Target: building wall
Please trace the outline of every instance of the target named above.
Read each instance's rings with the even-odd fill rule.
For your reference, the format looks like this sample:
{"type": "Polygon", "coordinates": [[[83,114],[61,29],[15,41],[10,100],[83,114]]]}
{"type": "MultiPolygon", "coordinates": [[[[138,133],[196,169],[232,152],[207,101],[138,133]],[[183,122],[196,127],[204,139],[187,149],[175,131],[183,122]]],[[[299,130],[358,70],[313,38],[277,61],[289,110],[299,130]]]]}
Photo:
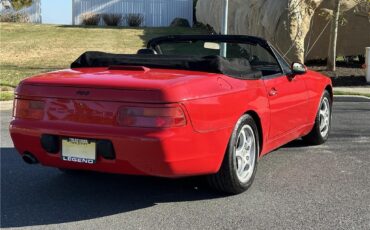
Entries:
{"type": "MultiPolygon", "coordinates": [[[[365,47],[370,47],[370,22],[367,16],[355,13],[351,10],[352,11],[348,11],[343,15],[347,22],[343,25],[339,26],[338,34],[337,49],[337,56],[353,56],[361,54],[365,56],[365,47]]],[[[330,36],[330,24],[325,31],[324,29],[328,22],[322,17],[317,14],[315,14],[311,21],[312,27],[309,31],[305,39],[306,47],[312,47],[311,51],[306,49],[305,55],[309,59],[326,58],[328,53],[330,36]],[[318,39],[316,45],[312,46],[314,39],[318,39]],[[310,45],[308,43],[309,37],[311,37],[310,45]],[[318,35],[324,30],[320,38],[318,35]]]]}
{"type": "Polygon", "coordinates": [[[42,23],[41,8],[41,0],[33,0],[33,4],[29,7],[24,8],[18,11],[18,12],[27,14],[29,18],[31,23],[42,23]]]}
{"type": "Polygon", "coordinates": [[[138,13],[144,15],[144,21],[143,26],[148,27],[162,27],[169,26],[174,18],[184,18],[188,20],[190,24],[192,24],[193,18],[193,0],[109,0],[111,1],[103,0],[73,0],[73,24],[77,25],[81,23],[81,15],[88,12],[97,13],[113,13],[125,15],[131,13],[138,13]]]}
{"type": "MultiPolygon", "coordinates": [[[[328,22],[325,17],[320,16],[323,9],[333,10],[334,5],[332,0],[229,0],[229,34],[243,34],[260,36],[268,40],[284,55],[291,61],[299,61],[303,62],[305,59],[322,58],[326,58],[328,51],[330,24],[324,29],[328,22]],[[319,36],[323,30],[325,32],[319,36]]],[[[338,39],[338,55],[357,55],[363,53],[366,46],[370,46],[370,23],[367,17],[360,16],[356,16],[353,10],[356,5],[356,1],[352,0],[342,0],[342,9],[348,22],[346,26],[342,26],[339,30],[338,39]]],[[[223,0],[198,0],[197,9],[197,20],[205,24],[211,25],[216,31],[220,31],[220,26],[222,15],[223,0]]]]}

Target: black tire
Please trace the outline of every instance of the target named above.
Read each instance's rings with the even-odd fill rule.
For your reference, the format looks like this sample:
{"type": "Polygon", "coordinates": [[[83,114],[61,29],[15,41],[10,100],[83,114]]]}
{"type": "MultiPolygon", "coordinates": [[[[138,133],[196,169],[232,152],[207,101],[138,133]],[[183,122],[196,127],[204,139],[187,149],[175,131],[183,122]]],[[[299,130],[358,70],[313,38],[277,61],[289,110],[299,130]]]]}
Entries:
{"type": "Polygon", "coordinates": [[[326,142],[329,136],[331,127],[332,119],[332,100],[330,94],[327,90],[325,90],[320,102],[320,105],[318,110],[313,128],[308,135],[302,137],[302,138],[307,144],[312,145],[320,145],[326,142]],[[321,118],[320,117],[320,111],[322,107],[325,100],[329,101],[329,119],[328,117],[329,122],[328,126],[328,130],[325,135],[322,135],[320,127],[321,118]]]}
{"type": "Polygon", "coordinates": [[[208,184],[213,188],[223,193],[232,194],[237,194],[241,193],[245,191],[252,185],[257,169],[258,158],[260,150],[258,129],[254,120],[250,115],[243,115],[238,121],[234,129],[230,139],[220,170],[216,174],[207,176],[208,184]],[[254,165],[252,171],[251,169],[252,174],[248,181],[242,182],[239,178],[237,174],[236,149],[236,145],[238,144],[238,140],[241,130],[245,125],[249,125],[249,127],[253,130],[255,142],[254,141],[255,148],[254,165]]]}

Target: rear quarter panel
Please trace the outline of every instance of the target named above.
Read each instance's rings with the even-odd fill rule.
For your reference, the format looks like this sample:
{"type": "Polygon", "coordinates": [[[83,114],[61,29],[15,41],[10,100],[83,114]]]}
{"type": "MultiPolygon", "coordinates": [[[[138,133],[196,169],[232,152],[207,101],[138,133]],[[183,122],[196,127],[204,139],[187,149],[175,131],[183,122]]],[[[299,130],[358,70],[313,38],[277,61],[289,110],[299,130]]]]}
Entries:
{"type": "MultiPolygon", "coordinates": [[[[269,127],[269,105],[265,88],[261,80],[248,80],[226,79],[231,86],[230,90],[220,95],[185,101],[183,103],[187,110],[193,127],[196,132],[203,133],[212,132],[222,130],[225,132],[227,137],[230,137],[235,125],[240,117],[247,112],[253,112],[257,114],[260,120],[260,124],[262,131],[262,143],[266,143],[266,139],[269,127]]],[[[225,153],[228,142],[226,139],[222,153],[225,153]]]]}

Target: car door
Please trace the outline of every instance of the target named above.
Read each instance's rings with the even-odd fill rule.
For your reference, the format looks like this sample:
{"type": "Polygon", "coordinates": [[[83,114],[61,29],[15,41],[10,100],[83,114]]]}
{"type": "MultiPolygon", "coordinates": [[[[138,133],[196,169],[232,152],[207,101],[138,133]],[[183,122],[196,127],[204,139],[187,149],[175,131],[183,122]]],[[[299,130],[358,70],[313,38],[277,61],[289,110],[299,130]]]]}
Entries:
{"type": "Polygon", "coordinates": [[[303,76],[296,76],[293,78],[283,74],[281,75],[277,75],[270,77],[268,76],[263,79],[265,85],[270,106],[270,123],[269,140],[278,138],[286,134],[297,131],[305,125],[307,124],[307,115],[306,110],[308,105],[307,102],[308,101],[306,87],[303,76]]]}
{"type": "Polygon", "coordinates": [[[290,67],[280,55],[270,46],[271,50],[256,46],[250,51],[253,55],[251,62],[252,66],[262,71],[263,77],[263,81],[265,86],[270,108],[270,128],[268,137],[270,141],[277,140],[280,136],[283,139],[276,141],[280,143],[290,141],[292,137],[294,138],[294,132],[307,124],[307,116],[306,112],[308,100],[306,87],[304,79],[305,75],[300,75],[292,76],[290,67]]]}

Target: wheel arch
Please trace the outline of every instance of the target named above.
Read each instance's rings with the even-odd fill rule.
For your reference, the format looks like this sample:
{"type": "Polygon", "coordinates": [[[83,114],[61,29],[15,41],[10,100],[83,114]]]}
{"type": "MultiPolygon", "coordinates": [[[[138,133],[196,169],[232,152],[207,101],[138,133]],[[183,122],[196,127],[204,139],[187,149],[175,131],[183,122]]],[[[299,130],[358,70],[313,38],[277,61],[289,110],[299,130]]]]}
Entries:
{"type": "Polygon", "coordinates": [[[331,85],[327,85],[325,88],[325,90],[329,92],[331,99],[332,103],[333,102],[334,96],[333,91],[333,87],[331,85]]]}
{"type": "Polygon", "coordinates": [[[259,144],[260,149],[259,150],[259,156],[261,155],[264,141],[263,138],[263,132],[261,120],[258,114],[253,110],[249,110],[244,113],[247,114],[251,116],[255,122],[258,130],[259,144]]]}

